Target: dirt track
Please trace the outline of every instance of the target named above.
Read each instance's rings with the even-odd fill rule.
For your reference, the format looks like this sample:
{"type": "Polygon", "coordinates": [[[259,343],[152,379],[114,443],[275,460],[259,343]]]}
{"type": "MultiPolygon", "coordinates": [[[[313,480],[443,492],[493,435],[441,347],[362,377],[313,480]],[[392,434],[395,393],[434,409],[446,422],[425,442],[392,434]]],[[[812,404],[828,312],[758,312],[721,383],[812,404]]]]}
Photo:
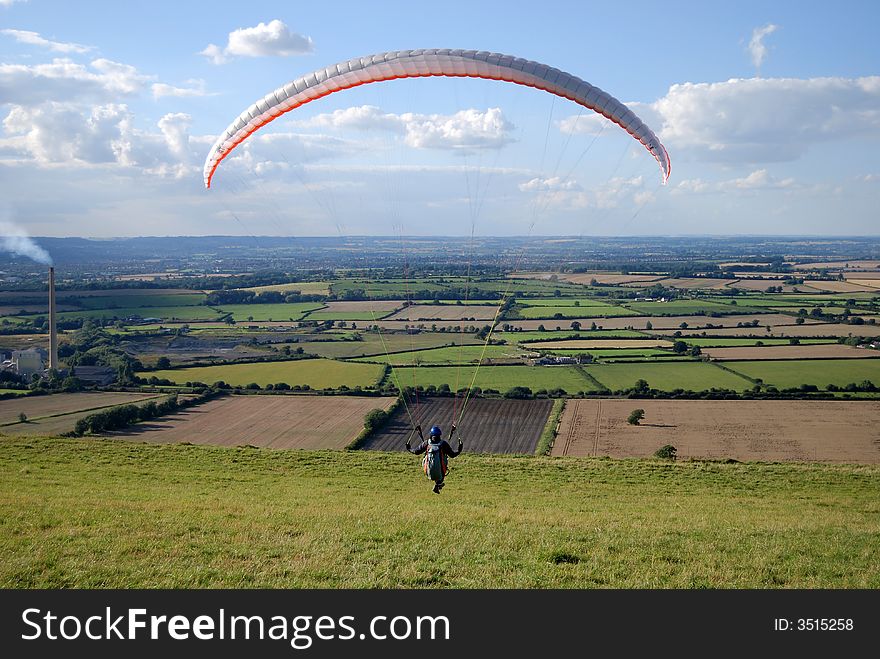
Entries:
{"type": "MultiPolygon", "coordinates": [[[[552,407],[552,401],[547,399],[533,400],[504,400],[470,399],[461,426],[466,451],[480,453],[533,453],[552,407]]],[[[399,409],[383,430],[372,437],[364,447],[364,449],[402,451],[412,427],[405,409],[399,409]]],[[[453,416],[453,398],[430,398],[422,401],[418,406],[410,405],[410,411],[422,426],[425,435],[432,424],[440,425],[448,436],[453,416]]],[[[461,400],[455,402],[457,417],[460,410],[461,400]]],[[[412,442],[416,445],[420,442],[414,435],[412,442]]]]}
{"type": "Polygon", "coordinates": [[[775,461],[810,461],[880,463],[880,403],[875,401],[715,401],[632,400],[621,399],[573,399],[568,401],[551,455],[586,455],[620,457],[649,457],[660,447],[670,444],[676,447],[679,458],[697,458],[775,461]],[[640,426],[629,425],[626,420],[631,411],[637,408],[645,409],[646,417],[640,426]]]}
{"type": "Polygon", "coordinates": [[[253,445],[261,447],[318,449],[323,448],[342,449],[362,431],[365,414],[375,408],[387,409],[393,402],[393,398],[341,396],[328,397],[316,396],[254,395],[223,397],[152,422],[138,424],[125,431],[113,433],[112,437],[157,443],[189,443],[231,446],[253,445]]]}

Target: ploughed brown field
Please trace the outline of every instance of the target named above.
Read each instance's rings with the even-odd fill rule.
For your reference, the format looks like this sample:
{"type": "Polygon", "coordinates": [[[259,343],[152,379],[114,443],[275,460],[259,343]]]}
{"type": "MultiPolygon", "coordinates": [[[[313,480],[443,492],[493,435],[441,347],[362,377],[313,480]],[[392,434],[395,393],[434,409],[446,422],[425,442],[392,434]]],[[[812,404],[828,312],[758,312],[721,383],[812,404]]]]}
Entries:
{"type": "Polygon", "coordinates": [[[798,359],[827,359],[850,358],[880,358],[880,351],[858,348],[841,344],[823,344],[819,345],[760,346],[726,347],[711,347],[703,348],[702,352],[713,359],[722,360],[775,360],[798,359]]]}
{"type": "Polygon", "coordinates": [[[13,423],[18,423],[20,413],[24,413],[30,420],[35,420],[45,417],[53,417],[88,410],[94,410],[117,405],[128,404],[148,399],[162,398],[154,393],[146,393],[142,394],[119,392],[82,392],[78,393],[63,393],[41,396],[30,396],[0,401],[0,426],[13,423]]]}
{"type": "Polygon", "coordinates": [[[820,289],[802,284],[796,285],[785,285],[773,278],[765,278],[761,279],[741,279],[726,287],[759,292],[765,292],[768,287],[772,286],[777,287],[781,286],[784,293],[805,292],[809,293],[818,292],[820,289]]]}
{"type": "Polygon", "coordinates": [[[669,444],[675,447],[679,458],[695,458],[773,461],[813,461],[851,463],[880,463],[880,405],[875,401],[737,401],[598,399],[570,399],[567,403],[552,452],[555,457],[564,455],[626,457],[649,457],[660,447],[669,444]],[[645,409],[645,417],[639,426],[627,424],[627,417],[636,408],[645,409]]]}
{"type": "Polygon", "coordinates": [[[111,437],[155,443],[188,443],[230,446],[252,445],[257,447],[316,449],[341,449],[353,441],[363,428],[364,416],[374,408],[387,409],[393,402],[394,398],[382,397],[268,395],[222,397],[151,422],[140,423],[123,431],[111,433],[111,437]]]}
{"type": "Polygon", "coordinates": [[[401,320],[416,321],[423,320],[428,321],[432,319],[445,320],[459,320],[465,318],[473,318],[481,320],[490,320],[494,318],[498,309],[498,305],[413,305],[403,309],[385,319],[390,321],[401,320]]]}
{"type": "MultiPolygon", "coordinates": [[[[764,313],[760,314],[742,314],[714,317],[702,315],[660,316],[633,316],[609,318],[598,317],[578,319],[583,329],[589,328],[593,322],[605,329],[624,329],[630,327],[636,330],[644,330],[649,322],[654,329],[678,329],[682,323],[687,323],[689,329],[702,328],[709,324],[724,327],[734,327],[739,323],[750,323],[757,319],[763,330],[764,326],[792,325],[796,323],[796,316],[774,313],[764,313]]],[[[528,330],[535,330],[542,324],[548,329],[554,329],[557,325],[564,329],[570,329],[573,319],[561,320],[556,319],[516,320],[507,321],[513,326],[528,330]]],[[[813,319],[806,319],[805,324],[818,323],[813,319]]]]}
{"type": "MultiPolygon", "coordinates": [[[[875,286],[859,284],[854,281],[814,281],[810,280],[805,282],[805,284],[817,290],[842,293],[855,292],[872,292],[877,290],[875,286]]],[[[875,285],[879,283],[875,281],[875,285]]]]}
{"type": "Polygon", "coordinates": [[[658,283],[663,286],[681,289],[720,289],[736,282],[736,279],[720,279],[695,277],[693,278],[675,278],[661,279],[658,283]]]}
{"type": "MultiPolygon", "coordinates": [[[[515,400],[469,399],[460,428],[466,451],[477,453],[533,453],[552,408],[553,401],[548,399],[515,400]]],[[[417,404],[410,402],[409,411],[415,421],[421,425],[426,439],[431,425],[439,425],[443,431],[443,436],[456,448],[458,440],[449,438],[453,418],[457,419],[461,409],[462,399],[434,397],[422,400],[417,404]]],[[[411,436],[413,447],[420,442],[417,435],[411,434],[413,426],[405,408],[400,407],[381,431],[373,435],[362,448],[372,450],[403,451],[406,439],[411,436]]]]}
{"type": "Polygon", "coordinates": [[[377,301],[331,301],[326,303],[326,308],[320,310],[327,312],[346,312],[375,313],[377,317],[383,314],[397,309],[403,305],[403,301],[375,300],[377,301]]]}

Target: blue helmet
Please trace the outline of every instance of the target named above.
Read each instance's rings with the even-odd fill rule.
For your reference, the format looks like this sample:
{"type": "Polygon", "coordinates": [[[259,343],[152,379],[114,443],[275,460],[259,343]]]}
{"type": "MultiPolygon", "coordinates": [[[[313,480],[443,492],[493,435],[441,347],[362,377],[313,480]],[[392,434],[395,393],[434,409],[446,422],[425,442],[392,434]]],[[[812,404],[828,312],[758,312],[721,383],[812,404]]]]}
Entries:
{"type": "Polygon", "coordinates": [[[436,436],[437,437],[441,436],[442,435],[442,431],[440,427],[435,425],[430,430],[429,435],[432,437],[436,436]]]}

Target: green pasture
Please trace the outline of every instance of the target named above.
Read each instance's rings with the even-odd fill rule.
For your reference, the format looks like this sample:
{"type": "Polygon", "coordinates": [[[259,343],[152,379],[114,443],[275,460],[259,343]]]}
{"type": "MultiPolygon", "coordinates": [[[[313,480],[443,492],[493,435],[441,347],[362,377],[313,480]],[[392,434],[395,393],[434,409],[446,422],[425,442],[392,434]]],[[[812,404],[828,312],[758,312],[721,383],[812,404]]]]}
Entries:
{"type": "Polygon", "coordinates": [[[209,320],[216,320],[220,314],[215,308],[199,305],[190,306],[165,306],[135,307],[100,309],[93,309],[80,311],[58,312],[59,319],[89,318],[96,319],[100,318],[107,319],[124,319],[132,317],[149,318],[160,318],[167,321],[175,320],[184,321],[209,320]]]}
{"type": "Polygon", "coordinates": [[[742,390],[752,387],[754,383],[709,363],[695,361],[689,362],[670,362],[597,364],[584,366],[585,370],[597,380],[613,391],[628,389],[634,386],[637,380],[642,379],[648,382],[649,387],[663,391],[670,391],[677,389],[700,391],[715,388],[742,390]]]}
{"type": "MultiPolygon", "coordinates": [[[[532,391],[560,388],[572,394],[582,391],[587,392],[596,390],[596,386],[578,370],[578,367],[569,365],[549,366],[490,366],[484,365],[479,367],[474,385],[483,389],[491,388],[503,393],[515,386],[529,387],[532,391]]],[[[404,366],[392,368],[394,374],[385,380],[396,385],[395,375],[403,387],[417,385],[425,387],[432,385],[438,386],[445,384],[454,390],[470,387],[477,366],[424,366],[420,367],[404,366]]]]}
{"type": "Polygon", "coordinates": [[[321,302],[303,302],[301,303],[257,304],[228,304],[218,307],[219,312],[225,314],[232,314],[232,318],[237,322],[248,322],[249,317],[252,321],[277,321],[300,320],[307,313],[325,307],[321,302]]]}
{"type": "Polygon", "coordinates": [[[416,457],[401,453],[278,450],[136,443],[119,440],[0,438],[0,588],[89,588],[641,588],[648,589],[763,588],[880,588],[880,503],[878,466],[630,460],[464,455],[454,460],[442,496],[432,494],[416,457]],[[416,559],[431,547],[431,561],[416,559]],[[426,520],[442,520],[442,532],[426,520]]]}
{"type": "MultiPolygon", "coordinates": [[[[152,295],[148,294],[127,295],[123,294],[102,296],[84,296],[76,300],[76,304],[86,309],[94,309],[111,310],[115,308],[160,307],[192,306],[202,304],[207,296],[202,293],[194,293],[169,294],[165,293],[152,295]]],[[[69,299],[65,299],[64,303],[69,305],[73,302],[69,299]]]]}
{"type": "MultiPolygon", "coordinates": [[[[759,342],[766,346],[783,345],[790,345],[790,340],[785,338],[685,338],[683,339],[687,344],[703,347],[742,347],[754,346],[759,342]]],[[[822,344],[835,343],[835,339],[825,339],[819,338],[815,339],[805,338],[800,338],[799,343],[803,345],[812,344],[822,344]]]]}
{"type": "MultiPolygon", "coordinates": [[[[701,299],[677,299],[667,302],[625,302],[626,307],[633,310],[639,315],[669,316],[682,315],[706,315],[716,312],[726,314],[734,313],[729,305],[701,299]]],[[[737,312],[752,313],[759,312],[758,309],[742,306],[737,306],[737,312]]]]}
{"type": "Polygon", "coordinates": [[[858,384],[868,379],[880,387],[880,359],[817,359],[813,360],[756,361],[738,361],[724,362],[727,367],[753,378],[760,378],[765,384],[783,388],[793,388],[805,384],[813,384],[823,389],[829,384],[844,386],[850,383],[858,384]]]}
{"type": "Polygon", "coordinates": [[[632,316],[638,316],[637,312],[624,307],[606,304],[586,307],[564,306],[538,306],[518,307],[514,313],[519,317],[525,319],[541,319],[558,320],[553,317],[558,315],[565,319],[588,318],[598,317],[605,318],[632,316]]]}
{"type": "Polygon", "coordinates": [[[335,388],[345,385],[351,388],[356,386],[367,387],[377,383],[383,372],[384,367],[377,364],[354,363],[323,359],[304,359],[300,360],[233,364],[202,367],[191,367],[139,373],[144,377],[156,376],[161,379],[167,379],[179,384],[189,381],[211,384],[220,380],[235,386],[243,386],[253,382],[263,386],[268,384],[285,383],[292,385],[309,385],[312,389],[335,388]]]}
{"type": "Polygon", "coordinates": [[[509,332],[497,331],[493,333],[493,338],[502,339],[510,343],[523,343],[543,341],[549,341],[603,339],[628,338],[639,339],[645,339],[647,335],[640,331],[622,329],[616,330],[586,330],[576,331],[569,329],[562,330],[534,331],[523,331],[509,332]]]}
{"type": "Polygon", "coordinates": [[[388,355],[382,354],[361,358],[355,361],[366,361],[384,363],[390,363],[397,366],[403,366],[427,364],[464,364],[475,363],[482,358],[494,360],[514,360],[519,358],[525,351],[514,346],[504,345],[467,345],[452,347],[446,347],[397,353],[388,355]]]}

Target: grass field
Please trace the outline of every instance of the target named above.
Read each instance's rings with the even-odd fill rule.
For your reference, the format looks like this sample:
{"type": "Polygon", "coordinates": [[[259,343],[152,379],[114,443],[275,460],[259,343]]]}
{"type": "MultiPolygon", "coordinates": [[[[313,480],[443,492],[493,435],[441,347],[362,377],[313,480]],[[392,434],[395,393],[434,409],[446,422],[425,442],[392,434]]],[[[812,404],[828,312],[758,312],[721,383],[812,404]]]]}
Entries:
{"type": "Polygon", "coordinates": [[[714,312],[727,313],[751,313],[758,310],[741,303],[734,309],[727,305],[713,301],[701,300],[683,299],[666,302],[638,302],[626,303],[627,307],[641,314],[648,315],[668,315],[707,314],[714,312]]]}
{"type": "Polygon", "coordinates": [[[876,486],[880,472],[876,466],[746,463],[666,462],[580,458],[534,458],[463,455],[454,461],[442,497],[431,493],[415,456],[377,452],[285,451],[146,444],[100,440],[38,440],[0,439],[0,587],[11,588],[394,588],[880,588],[880,497],[876,486]],[[413,560],[431,547],[432,561],[413,560]],[[443,533],[426,520],[443,519],[443,533]]]}
{"type": "Polygon", "coordinates": [[[525,351],[515,346],[503,345],[493,345],[485,346],[485,351],[483,345],[465,346],[447,347],[390,354],[390,355],[381,354],[363,358],[357,361],[368,361],[401,365],[436,364],[462,364],[475,363],[481,358],[492,360],[514,361],[520,358],[525,351]]]}
{"type": "Polygon", "coordinates": [[[235,304],[223,305],[217,309],[222,313],[231,313],[233,318],[237,322],[246,322],[250,316],[255,321],[264,321],[273,320],[277,321],[298,320],[307,313],[323,307],[322,303],[302,302],[300,303],[260,304],[235,304]]]}
{"type": "Polygon", "coordinates": [[[640,315],[636,312],[620,306],[606,304],[604,305],[578,306],[561,305],[555,306],[529,306],[517,309],[518,316],[525,319],[555,319],[554,316],[559,315],[564,318],[573,319],[582,318],[586,316],[606,318],[635,316],[640,315]]]}
{"type": "Polygon", "coordinates": [[[829,384],[844,386],[850,383],[860,383],[865,380],[869,380],[880,387],[880,359],[853,359],[832,360],[812,360],[775,362],[769,361],[742,361],[729,364],[734,370],[750,377],[762,379],[765,384],[783,388],[798,387],[803,384],[813,384],[823,389],[829,384]]]}
{"type": "MultiPolygon", "coordinates": [[[[763,344],[768,346],[777,345],[790,345],[789,339],[777,338],[685,338],[686,343],[703,347],[725,347],[748,346],[755,346],[759,341],[763,344]]],[[[800,344],[806,345],[834,343],[834,339],[800,339],[800,344]]]]}
{"type": "Polygon", "coordinates": [[[303,294],[313,295],[327,295],[329,292],[329,283],[325,281],[318,281],[316,282],[296,282],[284,284],[270,285],[251,287],[240,289],[257,293],[266,292],[276,292],[287,293],[297,291],[303,294]]]}
{"type": "Polygon", "coordinates": [[[752,386],[752,382],[707,363],[701,362],[675,362],[667,363],[598,364],[584,367],[586,371],[609,389],[615,391],[633,387],[636,381],[640,379],[646,380],[651,388],[666,391],[670,391],[678,388],[687,390],[700,391],[712,388],[724,388],[736,390],[743,390],[752,386]]]}
{"type": "Polygon", "coordinates": [[[629,338],[646,338],[646,333],[624,329],[614,330],[592,330],[576,331],[569,329],[557,331],[529,331],[507,332],[493,332],[493,338],[502,339],[510,343],[518,342],[553,341],[584,339],[629,338]]]}
{"type": "Polygon", "coordinates": [[[425,332],[414,334],[369,332],[362,334],[363,340],[357,341],[307,341],[291,344],[291,348],[303,347],[305,352],[331,358],[349,358],[374,355],[384,355],[386,351],[390,353],[455,345],[474,345],[483,343],[470,334],[438,332],[425,332]]]}
{"type": "MultiPolygon", "coordinates": [[[[515,386],[525,386],[533,390],[563,388],[567,393],[587,392],[595,390],[596,386],[573,366],[556,366],[538,367],[518,366],[483,366],[479,368],[474,386],[484,389],[489,388],[504,392],[515,386]]],[[[475,366],[447,367],[431,367],[412,368],[414,367],[395,367],[394,370],[402,386],[411,386],[415,384],[423,386],[447,384],[453,390],[469,387],[474,376],[475,366]]]]}
{"type": "Polygon", "coordinates": [[[216,308],[199,305],[192,306],[134,307],[128,307],[105,309],[95,309],[79,311],[63,312],[58,313],[59,319],[88,318],[116,318],[123,319],[131,317],[152,318],[160,318],[166,320],[178,319],[183,321],[204,320],[217,320],[219,313],[216,308]]]}
{"type": "Polygon", "coordinates": [[[89,296],[80,298],[79,303],[84,309],[111,309],[115,307],[131,308],[140,307],[162,307],[189,306],[202,304],[207,296],[202,293],[185,291],[178,294],[171,294],[163,293],[152,295],[147,293],[135,295],[117,295],[89,296]]]}
{"type": "Polygon", "coordinates": [[[155,376],[161,379],[165,378],[177,383],[196,381],[211,384],[218,381],[223,381],[232,385],[243,386],[252,382],[264,386],[268,384],[285,383],[292,385],[309,385],[312,389],[335,388],[344,385],[350,387],[375,385],[381,376],[384,367],[376,364],[365,364],[322,359],[306,359],[302,360],[236,364],[202,367],[195,367],[147,372],[146,377],[155,376]]]}

